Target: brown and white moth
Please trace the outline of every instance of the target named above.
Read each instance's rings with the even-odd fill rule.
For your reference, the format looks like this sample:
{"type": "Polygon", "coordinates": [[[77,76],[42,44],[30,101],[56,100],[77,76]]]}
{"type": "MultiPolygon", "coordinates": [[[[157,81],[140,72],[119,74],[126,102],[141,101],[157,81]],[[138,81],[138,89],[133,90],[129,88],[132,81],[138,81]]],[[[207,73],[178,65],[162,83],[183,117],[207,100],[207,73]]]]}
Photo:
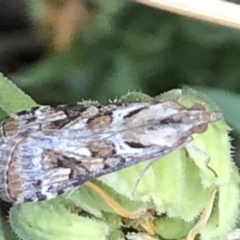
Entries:
{"type": "Polygon", "coordinates": [[[201,133],[205,131],[208,124],[219,120],[222,116],[219,112],[208,111],[201,105],[186,108],[176,101],[162,101],[164,102],[140,103],[117,103],[106,105],[93,105],[59,106],[55,107],[47,106],[34,107],[29,111],[24,111],[11,116],[2,121],[0,127],[0,193],[3,200],[10,202],[19,203],[45,200],[75,189],[86,182],[147,160],[160,158],[192,141],[194,133],[201,133]]]}

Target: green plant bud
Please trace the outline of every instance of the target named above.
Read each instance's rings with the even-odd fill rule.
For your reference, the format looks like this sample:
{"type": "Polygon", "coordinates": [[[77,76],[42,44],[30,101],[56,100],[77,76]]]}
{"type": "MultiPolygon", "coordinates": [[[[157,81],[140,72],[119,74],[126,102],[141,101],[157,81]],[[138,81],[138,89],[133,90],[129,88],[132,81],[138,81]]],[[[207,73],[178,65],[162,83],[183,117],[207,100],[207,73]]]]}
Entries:
{"type": "MultiPolygon", "coordinates": [[[[223,120],[208,125],[207,131],[201,134],[195,134],[192,144],[194,148],[187,146],[170,154],[162,159],[154,163],[152,168],[147,171],[141,179],[134,196],[136,200],[146,202],[153,201],[155,207],[159,216],[164,213],[166,216],[165,220],[171,225],[171,218],[178,218],[182,224],[193,225],[203,212],[209,201],[213,189],[218,189],[218,193],[214,203],[213,209],[208,209],[211,213],[210,219],[206,221],[206,225],[201,230],[200,238],[205,240],[215,236],[218,239],[226,239],[227,234],[233,227],[239,213],[239,200],[238,177],[236,167],[232,161],[230,139],[228,135],[230,128],[223,120]],[[226,205],[228,207],[226,212],[226,205]]],[[[123,195],[130,198],[136,182],[139,176],[138,173],[146,167],[147,163],[143,163],[121,171],[102,177],[100,180],[110,186],[123,195]],[[118,188],[114,188],[117,184],[118,188]]],[[[212,110],[217,110],[216,106],[208,99],[201,94],[192,90],[186,89],[181,97],[174,93],[170,95],[171,99],[177,96],[179,102],[188,107],[190,107],[197,103],[204,104],[207,109],[212,110]]],[[[177,235],[177,230],[175,236],[170,237],[171,233],[169,231],[169,238],[178,239],[182,238],[182,234],[177,235]]],[[[156,228],[159,234],[160,229],[156,228]]],[[[171,229],[175,229],[174,224],[171,229]]],[[[166,230],[164,236],[167,236],[166,230]]]]}
{"type": "MultiPolygon", "coordinates": [[[[148,235],[151,239],[148,225],[155,224],[155,239],[181,239],[192,240],[199,232],[201,240],[215,239],[217,240],[226,239],[227,235],[234,226],[239,213],[239,198],[240,194],[238,186],[239,180],[237,169],[231,159],[231,147],[228,133],[230,129],[223,120],[209,124],[207,131],[203,133],[193,135],[194,139],[190,144],[174,151],[162,159],[156,160],[150,168],[144,173],[150,162],[141,163],[120,171],[106,175],[92,182],[104,191],[104,196],[93,191],[87,184],[81,187],[70,196],[65,196],[68,200],[59,199],[39,203],[18,205],[13,207],[10,212],[10,222],[15,232],[24,240],[32,239],[37,240],[64,239],[121,240],[134,230],[137,234],[145,231],[144,235],[135,235],[139,237],[148,235]],[[124,210],[112,207],[115,200],[124,210]],[[199,224],[199,219],[204,219],[204,224],[199,224]],[[106,202],[107,197],[111,199],[112,203],[106,202]],[[129,213],[129,217],[125,216],[125,210],[129,213]],[[217,189],[216,196],[211,193],[217,189]],[[146,216],[150,209],[150,218],[146,216]],[[198,233],[192,230],[199,229],[198,233]]],[[[204,104],[207,109],[213,110],[217,109],[212,102],[200,94],[188,89],[179,95],[179,90],[164,94],[154,100],[164,100],[173,99],[188,107],[192,106],[197,103],[204,104]]],[[[119,100],[126,101],[152,101],[145,94],[130,93],[119,100]]]]}
{"type": "Polygon", "coordinates": [[[10,213],[10,222],[12,227],[19,237],[25,240],[61,240],[66,239],[77,240],[81,239],[88,240],[97,239],[102,240],[106,240],[109,234],[110,230],[107,224],[102,221],[81,216],[74,212],[75,209],[66,208],[66,206],[56,199],[56,200],[37,203],[32,203],[12,206],[10,213]]]}
{"type": "MultiPolygon", "coordinates": [[[[97,217],[103,217],[103,213],[116,213],[107,203],[101,195],[88,187],[89,186],[82,186],[81,188],[69,196],[69,199],[74,202],[75,205],[83,209],[93,215],[97,217]]],[[[124,196],[118,193],[112,188],[98,181],[92,181],[95,185],[103,190],[105,194],[109,196],[120,205],[125,208],[132,212],[138,211],[139,208],[144,204],[138,201],[132,201],[124,196]]]]}
{"type": "Polygon", "coordinates": [[[157,176],[162,176],[156,185],[155,184],[156,188],[152,194],[154,202],[159,213],[163,213],[170,217],[179,218],[184,220],[188,222],[194,221],[199,214],[200,214],[208,200],[211,189],[206,189],[202,188],[201,181],[199,174],[199,170],[195,164],[188,156],[185,150],[179,150],[169,155],[162,161],[156,162],[153,167],[157,176]],[[159,205],[161,207],[159,210],[159,205]]]}

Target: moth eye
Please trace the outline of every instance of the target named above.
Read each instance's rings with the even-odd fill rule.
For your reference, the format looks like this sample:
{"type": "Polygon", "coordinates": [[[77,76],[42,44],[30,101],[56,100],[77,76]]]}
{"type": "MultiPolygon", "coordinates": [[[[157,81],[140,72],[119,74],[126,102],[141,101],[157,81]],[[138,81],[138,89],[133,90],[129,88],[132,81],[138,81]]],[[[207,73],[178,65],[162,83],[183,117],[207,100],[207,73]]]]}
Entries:
{"type": "Polygon", "coordinates": [[[195,104],[190,108],[196,110],[201,110],[205,111],[206,109],[206,108],[203,104],[197,103],[195,104]]]}
{"type": "Polygon", "coordinates": [[[202,123],[204,124],[200,124],[196,126],[194,126],[193,131],[196,133],[200,133],[198,134],[205,132],[207,130],[208,126],[208,124],[206,123],[202,123]]]}

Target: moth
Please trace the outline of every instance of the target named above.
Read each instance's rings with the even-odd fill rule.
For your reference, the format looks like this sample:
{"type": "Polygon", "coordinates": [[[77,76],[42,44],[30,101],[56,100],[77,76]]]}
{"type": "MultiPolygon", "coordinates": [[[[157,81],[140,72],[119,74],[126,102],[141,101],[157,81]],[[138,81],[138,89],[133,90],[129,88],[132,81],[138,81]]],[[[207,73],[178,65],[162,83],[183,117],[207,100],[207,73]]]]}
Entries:
{"type": "Polygon", "coordinates": [[[77,188],[86,182],[147,160],[159,159],[191,142],[194,134],[205,132],[209,124],[215,122],[222,118],[222,114],[215,111],[207,111],[203,105],[197,104],[190,108],[185,107],[176,101],[162,101],[127,103],[111,103],[105,106],[100,104],[67,106],[61,105],[55,107],[49,106],[37,106],[28,111],[22,111],[3,120],[0,125],[0,193],[3,200],[9,202],[18,203],[47,200],[77,188]]]}

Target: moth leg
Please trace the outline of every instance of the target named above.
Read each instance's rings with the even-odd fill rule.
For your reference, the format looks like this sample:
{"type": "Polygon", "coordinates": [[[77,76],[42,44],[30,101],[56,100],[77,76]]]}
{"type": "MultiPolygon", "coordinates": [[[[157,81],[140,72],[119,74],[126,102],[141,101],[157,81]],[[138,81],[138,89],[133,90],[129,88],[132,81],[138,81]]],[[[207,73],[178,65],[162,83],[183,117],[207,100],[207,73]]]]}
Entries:
{"type": "Polygon", "coordinates": [[[193,240],[195,239],[197,235],[201,233],[205,227],[209,219],[213,209],[213,205],[216,194],[218,190],[216,187],[211,193],[209,201],[206,206],[200,218],[197,223],[190,231],[187,236],[186,240],[193,240]]]}
{"type": "Polygon", "coordinates": [[[218,175],[214,169],[209,166],[210,161],[211,159],[209,155],[205,152],[200,149],[191,143],[189,143],[184,147],[188,150],[192,150],[200,154],[204,159],[205,164],[208,169],[213,173],[215,177],[218,177],[218,175]]]}
{"type": "Polygon", "coordinates": [[[118,203],[102,189],[96,185],[90,182],[88,182],[84,184],[99,194],[106,202],[116,213],[122,217],[130,219],[139,219],[139,225],[148,233],[152,235],[155,233],[155,227],[153,223],[153,219],[150,221],[141,221],[141,218],[142,216],[136,213],[134,213],[128,210],[122,206],[118,203]]]}
{"type": "Polygon", "coordinates": [[[142,170],[137,179],[131,194],[131,198],[132,200],[134,199],[137,188],[141,180],[145,174],[150,168],[154,163],[155,161],[159,159],[160,158],[156,158],[156,159],[150,161],[150,163],[142,170]]]}
{"type": "MultiPolygon", "coordinates": [[[[139,175],[137,179],[131,194],[131,199],[134,199],[134,194],[135,196],[136,191],[141,179],[142,179],[144,175],[150,168],[155,162],[156,161],[160,160],[161,158],[162,157],[157,157],[153,159],[151,159],[149,164],[145,167],[139,175]]],[[[180,145],[180,142],[178,147],[175,147],[174,151],[179,149],[185,146],[186,146],[190,145],[189,146],[193,145],[191,143],[193,139],[192,136],[188,136],[190,137],[185,138],[180,145]]],[[[198,151],[201,151],[202,152],[199,148],[198,151]]],[[[208,155],[206,154],[208,157],[210,159],[208,155]]],[[[215,173],[214,169],[213,172],[215,173]]],[[[209,159],[208,162],[210,161],[209,159]]],[[[210,166],[209,168],[211,169],[210,166]]]]}

